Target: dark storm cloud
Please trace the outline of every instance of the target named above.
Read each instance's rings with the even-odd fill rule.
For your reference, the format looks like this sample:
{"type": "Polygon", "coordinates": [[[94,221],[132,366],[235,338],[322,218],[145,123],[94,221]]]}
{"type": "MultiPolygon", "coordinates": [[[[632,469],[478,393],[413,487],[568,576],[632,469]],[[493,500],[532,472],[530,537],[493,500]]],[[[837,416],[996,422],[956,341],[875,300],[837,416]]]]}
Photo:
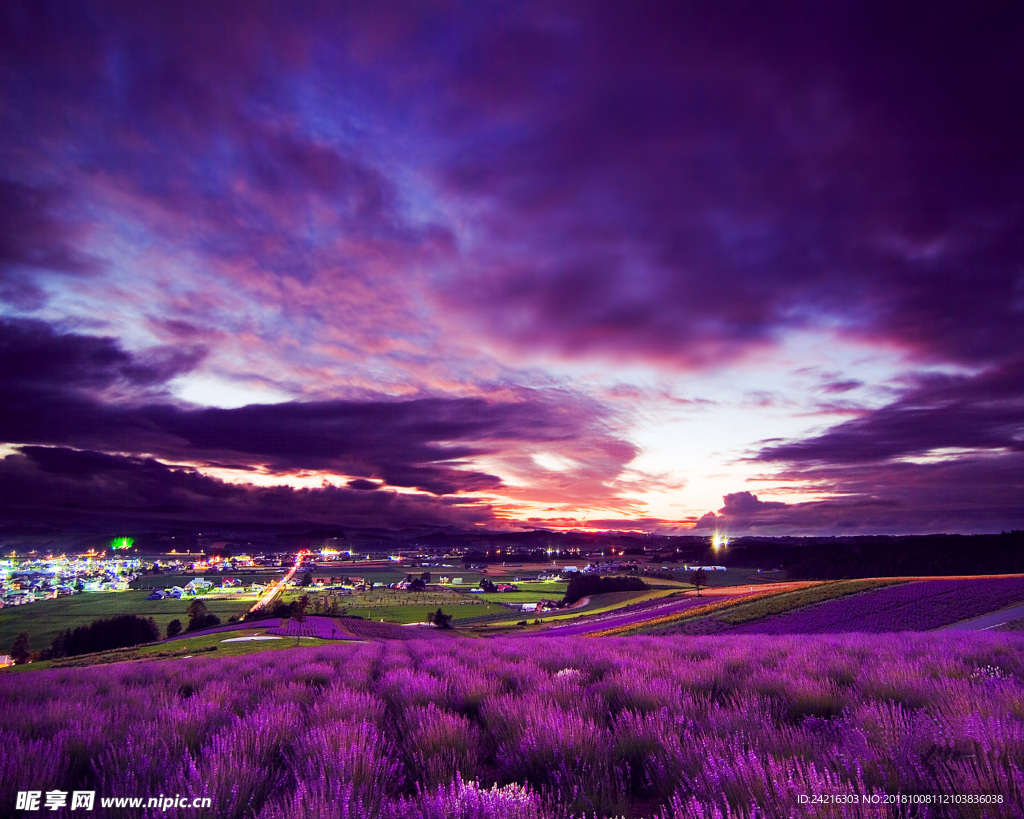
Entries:
{"type": "Polygon", "coordinates": [[[53,189],[29,186],[0,176],[0,299],[22,308],[34,308],[44,301],[45,296],[32,277],[42,271],[61,274],[83,275],[95,272],[97,265],[95,260],[74,249],[71,241],[77,232],[73,226],[54,214],[61,201],[61,192],[53,189]]]}
{"type": "Polygon", "coordinates": [[[772,444],[762,449],[755,458],[760,461],[812,464],[878,463],[906,456],[925,455],[933,450],[962,449],[1024,451],[1024,359],[1018,359],[973,376],[933,375],[922,379],[900,399],[879,409],[864,412],[861,416],[838,425],[815,437],[772,444]]]}
{"type": "Polygon", "coordinates": [[[734,516],[750,516],[768,510],[782,508],[784,504],[777,502],[766,502],[759,500],[753,493],[746,491],[724,495],[724,505],[721,510],[722,514],[734,516]]]}
{"type": "Polygon", "coordinates": [[[1024,208],[1019,193],[1024,176],[1024,110],[1011,97],[1024,81],[1024,27],[1020,5],[996,4],[981,14],[966,5],[905,4],[868,10],[858,3],[666,6],[640,14],[626,4],[597,5],[506,44],[504,49],[478,50],[474,82],[452,106],[490,97],[499,102],[482,108],[473,128],[495,136],[483,149],[465,151],[448,167],[450,185],[459,195],[497,203],[469,273],[448,296],[516,345],[570,354],[655,359],[693,368],[720,363],[799,328],[829,328],[859,338],[903,345],[919,356],[985,363],[1022,347],[1024,208]],[[523,95],[498,63],[510,65],[536,92],[523,95]],[[497,105],[503,118],[489,131],[486,123],[497,105]]]}
{"type": "MultiPolygon", "coordinates": [[[[6,397],[0,412],[0,439],[10,443],[55,445],[103,451],[138,452],[169,459],[215,466],[233,462],[266,467],[278,473],[322,469],[379,479],[392,486],[413,487],[437,494],[489,489],[501,484],[496,476],[464,468],[469,458],[525,442],[558,443],[593,440],[633,451],[627,444],[613,440],[603,429],[595,407],[577,403],[572,411],[541,395],[524,395],[523,402],[491,402],[477,398],[425,398],[406,400],[329,401],[247,406],[235,409],[198,408],[176,405],[158,394],[144,390],[181,371],[183,361],[139,362],[110,339],[57,333],[40,321],[0,321],[0,386],[6,397]],[[134,399],[104,400],[102,392],[120,384],[134,399]]],[[[38,456],[39,468],[54,471],[44,455],[38,456]]],[[[367,480],[352,488],[367,489],[367,480]]]]}
{"type": "Polygon", "coordinates": [[[370,492],[333,487],[295,489],[288,487],[259,487],[226,483],[189,469],[171,468],[153,459],[132,458],[61,448],[27,446],[0,460],[0,521],[7,523],[45,522],[71,525],[98,521],[121,522],[165,521],[262,523],[307,522],[352,526],[379,527],[467,525],[491,521],[490,509],[485,505],[454,504],[449,499],[401,495],[390,491],[370,492]]]}
{"type": "MultiPolygon", "coordinates": [[[[930,375],[919,377],[901,398],[881,408],[867,411],[816,436],[768,444],[753,459],[776,467],[773,480],[792,481],[838,497],[826,501],[757,509],[758,515],[744,515],[743,525],[810,527],[840,531],[988,531],[1019,528],[1024,484],[1024,360],[1018,358],[974,375],[930,375]]],[[[737,514],[729,495],[722,513],[727,516],[737,514]]]]}
{"type": "Polygon", "coordinates": [[[1020,499],[1024,494],[1024,453],[1019,451],[999,454],[973,454],[931,463],[906,462],[788,467],[773,476],[773,480],[794,481],[834,497],[798,503],[763,502],[747,491],[726,496],[725,505],[716,513],[708,513],[697,522],[696,531],[722,530],[732,534],[787,534],[796,533],[847,534],[945,532],[965,534],[1015,529],[1020,527],[1020,499]],[[737,495],[746,496],[737,505],[737,495]]]}
{"type": "MultiPolygon", "coordinates": [[[[846,496],[819,505],[766,503],[745,492],[728,496],[725,518],[816,526],[847,520],[941,521],[942,480],[971,479],[998,500],[960,505],[965,521],[1008,519],[999,477],[1019,489],[1024,335],[1024,108],[1024,7],[1017,3],[953,4],[627,3],[206,5],[202,12],[171,4],[61,4],[41,1],[0,6],[0,300],[28,313],[86,274],[105,280],[93,293],[78,289],[50,309],[86,312],[109,296],[112,316],[146,315],[149,329],[182,345],[133,355],[108,338],[54,332],[43,324],[7,321],[0,325],[0,442],[83,449],[81,457],[39,450],[9,463],[37,481],[88,471],[117,474],[103,453],[133,452],[171,460],[286,472],[326,468],[359,477],[335,497],[373,497],[379,482],[441,493],[496,487],[499,478],[467,466],[474,459],[543,443],[617,453],[598,462],[596,486],[630,460],[636,449],[609,434],[594,403],[498,385],[503,399],[453,398],[334,400],[221,410],[176,405],[162,391],[167,381],[237,339],[254,362],[262,352],[342,350],[388,368],[380,333],[418,364],[428,344],[450,336],[465,347],[553,356],[612,359],[684,369],[714,369],[811,329],[902,354],[908,368],[957,364],[976,374],[901,384],[893,402],[804,440],[767,442],[755,459],[795,481],[811,481],[846,496]],[[941,449],[970,451],[944,465],[900,461],[941,449]],[[921,480],[921,504],[915,507],[907,485],[921,480]]],[[[830,375],[823,392],[844,395],[870,379],[870,367],[830,375]]],[[[337,385],[345,358],[312,363],[302,377],[337,385]]],[[[425,367],[412,389],[441,391],[454,380],[425,367]]],[[[178,471],[173,480],[215,491],[202,475],[178,471]]],[[[821,409],[854,413],[859,406],[835,401],[821,409]]],[[[142,459],[130,471],[164,468],[142,459]]]]}
{"type": "Polygon", "coordinates": [[[0,384],[8,390],[26,394],[72,393],[78,390],[97,391],[119,385],[145,388],[158,385],[193,368],[203,356],[202,347],[158,349],[142,356],[128,354],[111,338],[57,332],[46,322],[26,319],[0,319],[0,384]]]}
{"type": "MultiPolygon", "coordinates": [[[[179,8],[25,6],[6,9],[6,45],[19,104],[12,107],[11,133],[66,138],[70,122],[78,122],[73,160],[84,161],[100,184],[151,204],[148,217],[171,240],[187,234],[204,252],[239,260],[257,258],[264,270],[305,279],[331,262],[336,275],[363,277],[366,254],[378,249],[396,262],[431,261],[442,303],[472,317],[479,332],[531,350],[661,361],[685,368],[712,366],[778,340],[790,329],[822,327],[870,340],[903,345],[922,356],[984,364],[1022,346],[1024,206],[1018,192],[1024,177],[1024,112],[1007,94],[1024,83],[1024,24],[1020,4],[990,3],[983,14],[965,5],[907,4],[867,11],[861,4],[645,4],[642,13],[624,3],[446,7],[421,4],[353,7],[318,2],[292,10],[217,5],[197,21],[179,8]],[[375,133],[404,134],[403,157],[430,158],[422,173],[442,187],[443,207],[474,214],[461,247],[450,224],[411,217],[392,165],[379,155],[375,133]],[[344,250],[325,240],[343,234],[344,250]]],[[[10,137],[13,156],[29,151],[20,139],[10,137]]]]}
{"type": "MultiPolygon", "coordinates": [[[[162,6],[69,7],[45,3],[0,9],[0,43],[8,70],[0,76],[0,85],[11,104],[0,112],[0,124],[5,130],[0,160],[19,177],[0,192],[22,220],[10,220],[17,246],[0,242],[0,263],[11,253],[47,271],[83,268],[88,260],[66,248],[71,223],[53,221],[39,205],[53,199],[46,178],[60,175],[62,205],[76,215],[112,217],[152,232],[155,237],[220,263],[247,266],[308,282],[319,270],[372,283],[374,274],[362,268],[377,254],[401,266],[447,253],[454,242],[448,229],[421,216],[410,218],[390,169],[384,171],[364,113],[377,108],[384,124],[391,120],[385,101],[389,79],[361,68],[350,38],[380,32],[387,38],[394,9],[366,17],[326,2],[289,10],[222,3],[204,10],[201,22],[192,11],[162,6]],[[310,118],[327,127],[309,128],[310,118]]],[[[12,264],[0,280],[1,296],[24,307],[36,307],[46,299],[44,289],[12,264]]]]}

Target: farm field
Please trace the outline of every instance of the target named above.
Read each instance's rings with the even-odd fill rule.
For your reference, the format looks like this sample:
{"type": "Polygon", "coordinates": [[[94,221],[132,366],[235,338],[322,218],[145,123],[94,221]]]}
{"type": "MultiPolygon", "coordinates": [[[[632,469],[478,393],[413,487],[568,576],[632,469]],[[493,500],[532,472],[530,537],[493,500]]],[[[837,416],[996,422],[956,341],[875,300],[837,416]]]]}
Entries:
{"type": "MultiPolygon", "coordinates": [[[[340,599],[349,614],[370,619],[399,623],[424,622],[427,614],[436,611],[439,606],[448,614],[452,615],[456,620],[509,611],[506,607],[479,599],[480,595],[472,595],[444,590],[430,590],[419,592],[385,589],[375,589],[364,592],[355,592],[340,599]]],[[[306,593],[305,589],[297,588],[287,592],[283,599],[288,602],[306,593]]]]}
{"type": "MultiPolygon", "coordinates": [[[[704,626],[716,632],[727,630],[731,633],[806,634],[861,632],[927,631],[944,627],[1024,601],[1024,577],[936,579],[901,583],[786,611],[749,622],[730,623],[727,615],[705,622],[704,626]]],[[[694,623],[695,630],[701,629],[701,624],[694,623]]]]}
{"type": "Polygon", "coordinates": [[[12,805],[18,789],[95,789],[100,796],[166,793],[211,797],[210,810],[172,809],[160,815],[272,819],[298,815],[440,819],[446,817],[564,819],[571,816],[677,819],[702,816],[831,817],[1018,817],[1024,814],[1024,772],[1019,752],[1024,726],[1024,637],[1016,634],[941,634],[873,636],[640,637],[598,640],[458,640],[338,644],[224,658],[199,654],[189,659],[0,675],[1,765],[0,804],[12,805]],[[919,805],[909,809],[800,803],[800,795],[975,794],[985,802],[947,807],[919,805]]]}
{"type": "Polygon", "coordinates": [[[597,636],[623,636],[628,634],[815,633],[926,631],[944,627],[1024,602],[1024,575],[1005,575],[984,577],[880,578],[780,585],[776,590],[766,587],[733,587],[702,595],[701,603],[646,610],[634,607],[628,616],[609,616],[603,629],[583,627],[562,633],[586,633],[597,636]]]}
{"type": "Polygon", "coordinates": [[[595,617],[582,618],[579,622],[572,620],[554,625],[547,629],[534,633],[563,637],[578,636],[602,631],[611,628],[622,627],[645,622],[650,619],[680,613],[706,605],[706,598],[690,597],[655,598],[613,609],[595,617]]]}

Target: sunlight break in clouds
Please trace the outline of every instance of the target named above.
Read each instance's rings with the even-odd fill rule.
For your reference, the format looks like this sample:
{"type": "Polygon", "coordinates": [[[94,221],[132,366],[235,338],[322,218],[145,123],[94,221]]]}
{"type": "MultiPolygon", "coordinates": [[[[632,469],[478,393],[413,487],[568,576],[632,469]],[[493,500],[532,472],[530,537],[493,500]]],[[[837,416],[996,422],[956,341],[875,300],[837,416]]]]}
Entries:
{"type": "Polygon", "coordinates": [[[737,533],[996,532],[1022,525],[1024,218],[1019,193],[1024,171],[1024,117],[1011,101],[1024,80],[1024,26],[1011,3],[979,13],[953,6],[769,8],[649,4],[639,13],[620,4],[305,4],[297,8],[207,9],[201,23],[176,7],[78,6],[9,3],[0,13],[4,100],[0,115],[0,349],[2,518],[23,523],[68,514],[67,496],[89,496],[73,515],[218,516],[218,492],[233,520],[274,515],[341,525],[448,525],[700,531],[722,519],[737,533]]]}

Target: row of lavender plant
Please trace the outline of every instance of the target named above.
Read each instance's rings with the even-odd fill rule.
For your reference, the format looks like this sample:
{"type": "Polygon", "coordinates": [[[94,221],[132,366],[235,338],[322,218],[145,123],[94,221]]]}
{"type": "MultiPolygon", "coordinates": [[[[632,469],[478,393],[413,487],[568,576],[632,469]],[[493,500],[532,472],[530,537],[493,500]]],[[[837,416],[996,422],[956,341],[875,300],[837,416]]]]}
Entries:
{"type": "Polygon", "coordinates": [[[923,631],[942,627],[1024,601],[1024,577],[1008,577],[989,579],[960,578],[917,582],[888,587],[845,598],[828,601],[805,608],[733,627],[729,632],[738,634],[753,633],[777,634],[814,633],[923,631]]]}
{"type": "Polygon", "coordinates": [[[868,636],[486,640],[343,644],[238,657],[9,674],[0,677],[0,811],[10,813],[17,790],[92,789],[105,796],[209,795],[212,809],[142,810],[132,815],[274,819],[291,816],[562,819],[569,816],[764,817],[1016,817],[1024,815],[1024,638],[1017,634],[894,635],[883,642],[868,636]],[[898,794],[985,794],[1003,800],[996,804],[896,807],[803,804],[799,797],[817,794],[898,794]]]}
{"type": "MultiPolygon", "coordinates": [[[[561,637],[578,636],[609,628],[637,624],[653,617],[667,615],[692,609],[710,602],[707,597],[699,598],[695,596],[674,599],[668,602],[662,600],[648,601],[648,605],[638,604],[627,611],[619,609],[581,622],[571,621],[565,625],[553,626],[548,631],[527,633],[522,636],[534,634],[548,634],[561,637]]],[[[733,599],[726,597],[713,598],[719,600],[733,599]]]]}
{"type": "Polygon", "coordinates": [[[321,616],[305,616],[301,623],[294,618],[290,618],[277,626],[267,629],[267,634],[285,636],[299,636],[314,637],[324,639],[351,639],[352,635],[334,618],[321,616]]]}

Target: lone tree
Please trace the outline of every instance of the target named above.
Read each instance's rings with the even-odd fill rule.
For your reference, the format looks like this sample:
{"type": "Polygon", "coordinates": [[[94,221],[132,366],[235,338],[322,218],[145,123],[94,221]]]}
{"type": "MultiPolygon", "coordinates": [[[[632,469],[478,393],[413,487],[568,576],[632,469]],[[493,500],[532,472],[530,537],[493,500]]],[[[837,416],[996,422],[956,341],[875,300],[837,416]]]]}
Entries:
{"type": "Polygon", "coordinates": [[[300,582],[300,587],[308,587],[312,584],[313,578],[313,571],[309,569],[303,576],[300,582]]]}
{"type": "Polygon", "coordinates": [[[191,632],[220,625],[220,618],[216,615],[208,613],[206,605],[200,599],[195,599],[190,604],[187,610],[189,620],[186,631],[191,632]]]}
{"type": "Polygon", "coordinates": [[[167,639],[178,635],[182,630],[182,622],[178,619],[174,619],[168,623],[166,630],[167,639]]]}
{"type": "Polygon", "coordinates": [[[296,644],[298,645],[300,640],[302,623],[303,623],[310,604],[310,598],[306,595],[302,595],[296,602],[294,612],[292,617],[299,627],[296,634],[296,644]]]}
{"type": "Polygon", "coordinates": [[[697,568],[689,574],[689,582],[696,588],[698,598],[700,595],[700,589],[707,586],[707,572],[702,568],[697,568]]]}
{"type": "Polygon", "coordinates": [[[452,615],[444,614],[441,608],[439,607],[436,612],[428,614],[427,618],[428,623],[432,623],[435,627],[443,629],[451,628],[452,615]]]}
{"type": "Polygon", "coordinates": [[[11,657],[15,664],[25,664],[30,660],[31,654],[29,640],[29,634],[26,630],[17,635],[12,644],[10,651],[11,657]]]}
{"type": "Polygon", "coordinates": [[[188,631],[192,631],[202,627],[198,624],[206,618],[208,611],[204,602],[198,599],[194,599],[188,607],[187,612],[189,618],[188,631]]]}

